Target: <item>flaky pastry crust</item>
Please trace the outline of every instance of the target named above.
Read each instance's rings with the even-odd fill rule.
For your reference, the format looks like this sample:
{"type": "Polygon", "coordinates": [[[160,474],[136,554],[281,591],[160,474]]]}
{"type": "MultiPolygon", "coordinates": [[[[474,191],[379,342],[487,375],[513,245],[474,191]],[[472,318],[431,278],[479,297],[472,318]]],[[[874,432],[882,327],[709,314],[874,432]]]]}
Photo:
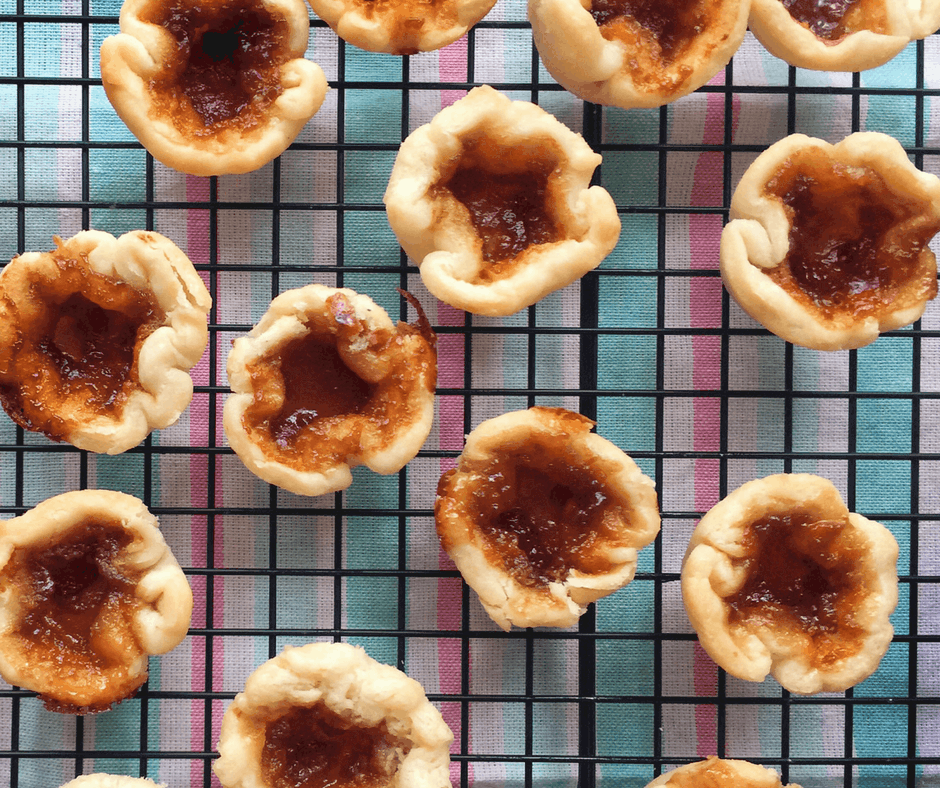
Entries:
{"type": "Polygon", "coordinates": [[[190,585],[161,534],[157,520],[137,497],[114,491],[82,490],[51,497],[20,516],[0,523],[0,673],[7,682],[37,692],[50,710],[81,714],[101,711],[132,695],[147,678],[149,655],[163,654],[180,643],[188,631],[193,603],[190,585]],[[95,542],[104,527],[106,540],[113,540],[116,532],[124,543],[112,551],[95,542]],[[123,590],[100,590],[105,578],[116,579],[123,590]],[[49,632],[35,640],[29,630],[37,626],[49,632]],[[88,638],[83,646],[75,645],[83,636],[88,638]],[[83,630],[72,634],[69,625],[83,630]],[[94,567],[89,555],[98,557],[94,567]],[[85,623],[67,623],[74,619],[85,623]]]}
{"type": "Polygon", "coordinates": [[[831,71],[860,71],[877,67],[889,61],[912,41],[930,35],[940,24],[940,5],[934,0],[915,0],[909,3],[892,0],[859,0],[847,5],[848,10],[843,18],[842,33],[830,36],[821,29],[817,32],[808,24],[794,17],[781,0],[752,0],[749,22],[750,29],[769,52],[795,66],[809,69],[831,71]]]}
{"type": "MultiPolygon", "coordinates": [[[[136,446],[153,430],[172,425],[192,400],[193,384],[188,372],[201,358],[209,338],[205,319],[211,307],[211,296],[188,258],[171,240],[153,231],[132,231],[117,238],[101,231],[83,231],[65,242],[55,236],[56,249],[46,253],[28,253],[15,257],[0,274],[0,401],[7,412],[23,428],[99,453],[118,454],[136,446]],[[135,336],[108,336],[121,315],[140,314],[135,336]],[[128,342],[126,362],[118,367],[107,366],[107,354],[128,342]]],[[[135,333],[131,322],[125,332],[135,333]]]]}
{"type": "MultiPolygon", "coordinates": [[[[654,484],[621,449],[592,431],[594,421],[560,408],[533,407],[527,410],[510,412],[484,422],[469,434],[456,468],[441,476],[435,507],[435,519],[442,546],[454,561],[468,585],[476,591],[486,612],[502,628],[540,626],[565,627],[575,624],[588,604],[629,584],[636,570],[638,550],[654,540],[660,529],[660,520],[654,484]],[[502,486],[519,489],[518,472],[523,468],[533,468],[549,477],[554,485],[551,498],[564,489],[577,501],[574,477],[558,471],[554,461],[601,480],[595,491],[603,501],[597,512],[602,524],[592,536],[574,535],[574,554],[559,556],[564,570],[547,580],[527,576],[531,562],[522,574],[511,571],[520,562],[527,563],[526,549],[505,553],[498,537],[488,536],[475,503],[502,486]],[[516,458],[521,451],[526,458],[508,468],[493,464],[505,456],[516,458]]],[[[518,506],[515,501],[493,503],[499,517],[512,516],[518,506]]],[[[577,522],[569,504],[564,513],[567,522],[577,522]]],[[[549,524],[535,521],[535,529],[544,530],[549,524]]]]}
{"type": "MultiPolygon", "coordinates": [[[[724,285],[749,315],[784,340],[809,348],[831,350],[858,348],[873,342],[881,332],[908,325],[922,316],[928,301],[936,295],[936,258],[926,244],[940,225],[940,178],[914,168],[900,144],[889,136],[874,132],[852,134],[835,145],[798,134],[781,139],[758,157],[745,172],[731,199],[731,221],[723,228],[719,264],[724,285]],[[788,258],[794,226],[792,210],[778,197],[768,192],[768,184],[798,157],[809,155],[837,166],[848,176],[866,178],[864,167],[882,181],[894,203],[911,214],[890,227],[884,237],[875,239],[882,249],[903,248],[899,240],[910,246],[913,261],[912,272],[886,292],[877,308],[844,306],[824,309],[809,293],[796,297],[771,279],[788,258]]],[[[869,222],[849,217],[852,231],[865,231],[869,222]]],[[[845,190],[856,187],[847,179],[845,190]]],[[[835,209],[825,215],[836,216],[835,209]]]]}
{"type": "Polygon", "coordinates": [[[662,106],[692,92],[706,83],[727,65],[742,42],[746,29],[751,0],[705,0],[672,6],[660,12],[670,18],[680,12],[688,14],[696,7],[700,16],[688,20],[688,38],[670,51],[654,28],[665,23],[657,13],[646,25],[643,19],[633,15],[619,15],[608,21],[593,14],[591,0],[529,0],[528,9],[535,44],[545,68],[567,90],[586,101],[625,108],[662,106]]]}
{"type": "Polygon", "coordinates": [[[364,50],[400,55],[437,50],[457,40],[486,15],[495,4],[495,0],[418,0],[408,2],[385,0],[308,0],[314,12],[322,19],[345,41],[364,50]]]}
{"type": "MultiPolygon", "coordinates": [[[[368,297],[352,291],[314,284],[279,295],[250,334],[235,341],[228,358],[228,375],[233,394],[225,403],[222,422],[229,443],[248,468],[263,480],[299,494],[313,496],[344,489],[352,483],[351,468],[363,464],[379,474],[395,473],[416,455],[430,432],[437,372],[435,337],[422,313],[414,326],[401,322],[395,326],[386,312],[368,297]],[[285,347],[305,338],[321,340],[337,352],[343,373],[352,375],[357,386],[370,386],[368,398],[357,411],[342,409],[295,429],[289,441],[278,437],[276,419],[293,423],[282,410],[293,395],[285,381],[285,369],[302,362],[290,357],[279,358],[285,347]],[[266,378],[258,377],[260,365],[266,378]]],[[[327,384],[333,372],[318,371],[327,384]]]]}
{"type": "Polygon", "coordinates": [[[613,199],[602,187],[589,185],[593,172],[602,160],[581,138],[540,107],[524,101],[512,101],[488,86],[481,86],[439,113],[431,122],[414,131],[401,145],[384,198],[389,222],[405,252],[420,266],[421,277],[431,293],[452,306],[481,315],[508,315],[532,304],[549,293],[567,285],[598,266],[618,242],[621,225],[613,199]],[[484,256],[483,243],[467,209],[445,185],[458,169],[463,158],[472,155],[482,176],[526,173],[528,167],[550,167],[545,187],[545,209],[558,227],[558,240],[530,245],[511,258],[512,265],[500,271],[484,256]]]}
{"type": "MultiPolygon", "coordinates": [[[[736,788],[783,788],[780,776],[776,771],[743,760],[731,759],[722,759],[711,756],[704,760],[684,765],[661,775],[648,784],[646,788],[736,788]]],[[[795,783],[791,783],[785,788],[802,788],[795,783]]]]}
{"type": "Polygon", "coordinates": [[[60,787],[63,788],[166,788],[165,784],[158,784],[148,778],[114,775],[103,773],[95,773],[80,776],[60,787]]]}
{"type": "MultiPolygon", "coordinates": [[[[700,520],[690,540],[681,573],[682,594],[690,620],[704,649],[720,667],[741,679],[760,682],[771,673],[785,689],[801,694],[845,690],[873,674],[891,642],[893,631],[889,618],[898,601],[897,542],[884,526],[848,510],[831,481],[809,474],[779,474],[748,482],[719,502],[700,520]],[[797,611],[799,625],[772,612],[756,612],[735,621],[731,600],[753,580],[754,571],[775,572],[797,588],[832,578],[837,571],[843,576],[828,589],[825,602],[837,613],[836,625],[814,633],[809,630],[819,619],[797,611]],[[759,565],[760,558],[749,546],[755,523],[791,515],[807,521],[789,520],[792,543],[799,548],[799,557],[773,552],[773,566],[759,565]],[[826,525],[829,533],[811,531],[818,522],[826,525]]],[[[804,588],[798,603],[815,604],[804,588]]]]}
{"type": "Polygon", "coordinates": [[[120,34],[108,38],[102,43],[100,68],[104,89],[114,109],[135,136],[158,161],[181,172],[203,176],[243,173],[258,169],[282,153],[321,106],[329,86],[321,67],[303,58],[308,44],[309,16],[304,0],[209,0],[196,6],[180,0],[126,0],[120,9],[120,34]],[[248,24],[247,14],[263,12],[269,14],[279,42],[272,53],[260,54],[247,75],[238,72],[237,63],[232,73],[218,74],[219,63],[235,62],[233,52],[259,46],[249,38],[253,31],[238,27],[248,24]],[[178,36],[171,32],[165,19],[174,17],[174,24],[187,13],[199,15],[194,30],[178,36]],[[221,91],[237,88],[244,91],[229,109],[220,112],[221,91]],[[254,84],[267,67],[272,67],[269,84],[254,84]],[[191,65],[198,62],[204,75],[189,76],[191,65]],[[193,79],[193,85],[185,90],[180,81],[193,79]],[[228,29],[227,19],[238,20],[228,29]],[[213,23],[213,15],[218,14],[221,21],[213,23]],[[209,33],[217,38],[207,44],[209,33]]]}
{"type": "MultiPolygon", "coordinates": [[[[345,720],[348,725],[367,728],[379,726],[402,745],[396,755],[397,766],[388,783],[389,788],[449,788],[449,748],[453,735],[437,709],[428,701],[421,685],[393,667],[379,663],[367,655],[362,648],[343,643],[316,643],[297,648],[288,647],[279,655],[263,664],[248,677],[243,692],[238,694],[224,714],[217,750],[220,756],[212,767],[224,788],[270,788],[262,767],[267,725],[295,709],[322,706],[345,720]]],[[[337,755],[343,746],[341,737],[330,744],[337,755]]]]}

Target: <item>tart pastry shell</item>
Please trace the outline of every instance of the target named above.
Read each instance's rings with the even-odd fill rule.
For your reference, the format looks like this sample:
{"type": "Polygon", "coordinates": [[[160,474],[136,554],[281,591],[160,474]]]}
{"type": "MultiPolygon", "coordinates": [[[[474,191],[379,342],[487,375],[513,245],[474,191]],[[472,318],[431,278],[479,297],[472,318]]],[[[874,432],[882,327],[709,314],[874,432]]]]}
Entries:
{"type": "MultiPolygon", "coordinates": [[[[684,765],[661,775],[648,784],[646,788],[690,788],[694,786],[708,786],[708,788],[783,788],[780,776],[776,771],[747,761],[734,759],[722,759],[712,756],[704,760],[684,765]]],[[[798,784],[792,783],[785,788],[801,788],[798,784]]]]}
{"type": "Polygon", "coordinates": [[[165,784],[158,784],[148,778],[114,775],[103,773],[95,773],[80,776],[60,787],[63,788],[166,788],[165,784]]]}
{"type": "Polygon", "coordinates": [[[328,88],[324,73],[318,65],[304,58],[309,36],[309,18],[306,4],[301,0],[261,0],[261,5],[274,16],[285,20],[290,30],[285,45],[290,56],[280,69],[281,93],[267,109],[261,122],[249,128],[240,128],[237,123],[223,126],[214,133],[199,136],[181,130],[169,116],[159,110],[150,86],[178,56],[178,45],[173,35],[163,27],[146,20],[146,14],[159,0],[125,0],[120,13],[120,33],[104,40],[100,55],[100,71],[106,95],[120,118],[154,158],[171,168],[190,175],[207,176],[249,172],[260,168],[282,153],[321,106],[328,88]]]}
{"type": "Polygon", "coordinates": [[[409,748],[388,788],[450,788],[449,753],[453,735],[439,712],[428,700],[420,684],[393,667],[376,662],[360,648],[344,643],[316,643],[297,648],[287,647],[281,654],[265,663],[247,678],[244,691],[238,694],[224,714],[218,746],[219,757],[212,768],[224,788],[270,788],[262,771],[262,752],[265,742],[265,725],[295,708],[321,704],[355,724],[366,726],[386,725],[389,734],[409,743],[409,748]]]}
{"type": "Polygon", "coordinates": [[[576,624],[588,604],[625,586],[634,578],[639,550],[653,541],[660,530],[660,517],[654,484],[624,452],[591,430],[595,423],[581,415],[558,408],[534,407],[524,411],[510,412],[481,423],[468,437],[454,473],[442,476],[435,505],[435,520],[443,548],[454,561],[466,582],[477,594],[488,615],[506,632],[514,625],[521,627],[567,627],[576,624]],[[473,470],[507,449],[532,445],[539,448],[538,438],[564,439],[565,462],[582,466],[604,464],[604,480],[615,503],[620,504],[628,516],[606,526],[614,533],[597,539],[592,546],[596,553],[611,562],[608,571],[587,573],[570,567],[563,581],[531,585],[518,581],[499,560],[491,559],[486,538],[471,509],[477,477],[473,470]]]}
{"type": "Polygon", "coordinates": [[[538,301],[542,297],[571,283],[598,266],[618,242],[621,226],[616,207],[608,192],[599,186],[590,186],[590,180],[601,159],[582,138],[535,104],[511,100],[488,86],[480,86],[438,114],[431,122],[415,130],[401,145],[384,198],[389,223],[405,251],[419,265],[421,277],[431,293],[452,306],[477,314],[496,316],[509,315],[538,301]],[[465,141],[480,133],[506,147],[533,148],[545,140],[560,151],[560,162],[549,177],[548,194],[564,226],[561,240],[527,247],[512,270],[489,281],[480,280],[481,271],[488,265],[482,255],[482,245],[465,207],[439,184],[455,166],[465,148],[465,141]]]}
{"type": "Polygon", "coordinates": [[[52,418],[63,425],[54,439],[63,439],[83,450],[117,455],[139,444],[152,430],[173,425],[191,401],[194,385],[188,371],[200,360],[208,340],[206,317],[211,307],[211,296],[188,258],[170,239],[151,231],[134,231],[116,238],[102,231],[83,231],[64,242],[56,238],[57,249],[49,253],[25,253],[13,259],[0,274],[0,349],[0,378],[14,394],[23,386],[23,378],[15,365],[17,350],[23,340],[21,322],[35,319],[46,307],[32,295],[34,280],[55,281],[61,261],[77,261],[88,270],[112,279],[117,287],[129,286],[151,296],[166,318],[137,345],[135,366],[138,380],[119,409],[107,414],[53,386],[54,403],[33,403],[42,418],[52,418]]]}
{"type": "Polygon", "coordinates": [[[188,581],[160,532],[156,519],[138,498],[115,491],[82,490],[62,494],[44,501],[21,516],[0,523],[0,675],[11,684],[37,692],[51,709],[81,713],[103,710],[131,695],[147,678],[149,655],[164,654],[179,644],[187,634],[194,602],[188,581]],[[114,566],[120,573],[132,573],[138,578],[132,592],[137,604],[127,620],[132,643],[111,625],[94,637],[96,649],[106,649],[106,664],[91,674],[64,668],[68,655],[50,644],[47,655],[37,655],[15,630],[19,619],[33,607],[29,596],[16,581],[14,560],[18,554],[56,544],[75,529],[98,519],[116,523],[132,539],[116,556],[114,566]]]}
{"type": "Polygon", "coordinates": [[[720,268],[723,283],[744,311],[782,339],[806,347],[821,350],[836,350],[858,348],[871,343],[883,332],[908,325],[921,317],[928,301],[936,295],[936,261],[934,253],[925,246],[919,257],[920,272],[895,299],[876,314],[856,316],[844,313],[828,316],[796,299],[764,272],[783,264],[790,246],[791,219],[787,206],[779,199],[765,191],[765,187],[794,154],[805,149],[813,149],[841,164],[867,166],[880,175],[891,192],[906,197],[916,197],[923,201],[925,215],[940,222],[940,179],[915,168],[898,142],[889,136],[875,132],[859,132],[851,135],[835,145],[799,134],[791,135],[772,145],[750,165],[734,192],[731,203],[731,220],[723,229],[720,248],[720,268]]]}
{"type": "Polygon", "coordinates": [[[351,468],[361,464],[380,474],[396,473],[416,455],[427,438],[432,425],[437,368],[433,336],[428,326],[424,333],[404,323],[393,324],[387,313],[367,296],[352,291],[314,284],[284,293],[274,299],[265,315],[248,335],[236,340],[227,360],[228,378],[233,393],[224,404],[223,426],[230,445],[250,470],[262,479],[297,494],[313,496],[344,489],[352,483],[351,468]],[[388,397],[394,395],[402,405],[395,418],[381,423],[337,416],[331,431],[339,439],[359,431],[353,448],[336,463],[292,464],[274,449],[270,438],[246,423],[246,413],[259,396],[283,402],[284,392],[258,390],[252,380],[250,366],[310,332],[331,339],[345,364],[360,379],[380,385],[387,380],[388,397]],[[404,376],[395,371],[403,365],[411,366],[412,373],[404,376]],[[388,347],[394,356],[382,351],[387,336],[395,335],[388,347]],[[398,376],[400,385],[391,386],[398,376]]]}
{"type": "Polygon", "coordinates": [[[770,673],[789,691],[800,694],[843,691],[873,674],[891,642],[894,631],[889,619],[898,601],[897,561],[899,548],[893,536],[883,525],[848,511],[835,487],[827,480],[808,474],[778,474],[746,483],[717,504],[700,520],[691,538],[680,575],[685,609],[704,649],[720,667],[738,678],[759,683],[770,673]],[[852,625],[860,629],[858,648],[843,657],[820,661],[808,657],[798,639],[764,621],[748,621],[731,626],[726,599],[737,592],[747,580],[749,560],[743,544],[747,528],[764,517],[781,515],[796,511],[810,514],[815,520],[847,520],[846,531],[864,543],[864,554],[851,571],[862,579],[862,594],[856,594],[851,614],[852,625]]]}

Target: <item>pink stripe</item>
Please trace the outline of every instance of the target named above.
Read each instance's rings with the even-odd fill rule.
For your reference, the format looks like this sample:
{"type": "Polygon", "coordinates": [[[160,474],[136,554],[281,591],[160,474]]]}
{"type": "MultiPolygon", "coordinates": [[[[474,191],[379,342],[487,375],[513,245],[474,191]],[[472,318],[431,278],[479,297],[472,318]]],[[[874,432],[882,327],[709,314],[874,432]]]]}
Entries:
{"type": "MultiPolygon", "coordinates": [[[[712,704],[695,706],[696,744],[696,753],[698,757],[706,757],[717,753],[717,717],[716,706],[712,704]]],[[[717,667],[705,653],[700,644],[696,642],[693,648],[694,657],[693,666],[694,689],[696,696],[714,698],[717,692],[717,667]]]]}
{"type": "MultiPolygon", "coordinates": [[[[442,82],[462,82],[467,80],[467,37],[465,36],[439,51],[439,77],[442,82]]],[[[466,95],[466,90],[441,90],[441,105],[444,109],[466,95]]]]}

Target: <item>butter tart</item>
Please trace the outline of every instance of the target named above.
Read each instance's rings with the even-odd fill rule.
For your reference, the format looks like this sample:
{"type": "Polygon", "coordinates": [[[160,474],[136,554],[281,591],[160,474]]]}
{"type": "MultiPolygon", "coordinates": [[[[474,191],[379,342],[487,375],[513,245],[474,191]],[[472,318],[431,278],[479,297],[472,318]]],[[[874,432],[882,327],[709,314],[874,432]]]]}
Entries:
{"type": "Polygon", "coordinates": [[[299,494],[313,496],[344,489],[352,483],[350,468],[363,464],[380,474],[396,473],[419,452],[431,429],[437,372],[436,339],[418,303],[408,294],[419,315],[416,324],[392,323],[386,312],[368,297],[349,290],[314,284],[279,295],[249,335],[236,340],[228,358],[228,375],[233,394],[225,403],[222,422],[231,447],[253,473],[270,483],[299,494]]]}
{"type": "Polygon", "coordinates": [[[694,529],[682,568],[681,585],[686,611],[704,649],[719,666],[738,678],[760,682],[771,673],[785,689],[801,694],[845,690],[873,674],[890,643],[894,632],[889,618],[898,601],[897,542],[885,527],[848,510],[831,481],[809,474],[778,474],[746,483],[712,508],[694,529]]]}
{"type": "Polygon", "coordinates": [[[450,305],[481,315],[508,315],[530,305],[597,267],[618,242],[621,225],[613,199],[601,186],[590,186],[591,176],[602,159],[576,134],[535,104],[512,100],[484,85],[442,111],[403,142],[395,162],[385,196],[388,220],[405,252],[420,266],[420,275],[431,293],[450,305]]]}
{"type": "Polygon", "coordinates": [[[854,133],[837,144],[794,134],[772,145],[751,164],[738,185],[731,200],[731,219],[721,234],[720,269],[725,286],[748,314],[784,340],[821,351],[857,348],[873,342],[881,332],[905,326],[918,319],[937,292],[937,260],[927,244],[940,228],[940,179],[915,168],[897,141],[877,132],[854,133]]]}
{"type": "Polygon", "coordinates": [[[158,784],[147,778],[108,774],[104,773],[95,773],[80,776],[65,784],[60,788],[167,788],[164,784],[158,784]]]}
{"type": "Polygon", "coordinates": [[[12,419],[23,428],[92,452],[118,454],[138,445],[152,430],[173,424],[192,399],[193,384],[188,372],[199,360],[207,344],[206,316],[211,306],[211,296],[188,258],[168,238],[153,232],[135,231],[116,238],[101,231],[84,231],[65,241],[55,237],[56,248],[52,252],[24,254],[14,258],[0,273],[0,403],[12,419]]]}
{"type": "Polygon", "coordinates": [[[449,749],[453,736],[438,710],[429,702],[420,684],[395,668],[376,662],[358,647],[343,643],[316,643],[297,648],[288,647],[249,676],[243,690],[224,713],[214,771],[224,788],[283,788],[300,785],[310,788],[333,786],[381,786],[391,788],[450,788],[449,749]]]}
{"type": "Polygon", "coordinates": [[[813,0],[752,0],[749,25],[756,38],[774,55],[795,66],[809,69],[833,71],[860,71],[880,66],[894,57],[913,40],[927,37],[940,26],[940,5],[933,0],[914,0],[908,3],[891,0],[842,0],[838,2],[817,2],[813,0]]]}
{"type": "Polygon", "coordinates": [[[156,519],[138,498],[118,492],[83,490],[52,497],[20,516],[0,523],[0,673],[7,682],[37,692],[49,710],[81,714],[103,711],[131,695],[147,680],[149,655],[166,653],[180,643],[188,631],[193,603],[192,592],[182,570],[164,540],[156,519]]]}
{"type": "Polygon", "coordinates": [[[661,106],[688,94],[705,84],[727,65],[744,39],[751,0],[555,0],[529,0],[528,9],[535,44],[545,68],[567,90],[586,101],[625,108],[661,106]]]}
{"type": "MultiPolygon", "coordinates": [[[[684,765],[663,774],[648,784],[646,788],[784,788],[779,774],[775,771],[747,761],[732,759],[722,759],[712,756],[704,760],[684,765]]],[[[798,784],[792,783],[785,788],[800,788],[798,784]]]]}
{"type": "Polygon", "coordinates": [[[258,169],[282,153],[322,105],[328,86],[321,67],[303,58],[308,44],[309,16],[304,0],[206,0],[196,3],[185,0],[125,0],[120,11],[120,32],[102,43],[100,65],[104,89],[117,114],[155,159],[180,172],[203,176],[242,173],[258,169]]]}
{"type": "Polygon", "coordinates": [[[654,483],[615,445],[591,431],[595,423],[582,415],[558,408],[535,407],[486,420],[470,433],[455,468],[444,473],[439,482],[435,507],[436,526],[444,550],[451,556],[468,585],[476,591],[487,614],[502,628],[540,626],[567,627],[576,623],[588,604],[625,586],[634,578],[638,550],[654,540],[661,525],[654,483]]]}
{"type": "Polygon", "coordinates": [[[459,39],[495,6],[495,0],[361,0],[308,0],[314,12],[322,19],[345,41],[364,50],[400,55],[437,50],[459,39]]]}

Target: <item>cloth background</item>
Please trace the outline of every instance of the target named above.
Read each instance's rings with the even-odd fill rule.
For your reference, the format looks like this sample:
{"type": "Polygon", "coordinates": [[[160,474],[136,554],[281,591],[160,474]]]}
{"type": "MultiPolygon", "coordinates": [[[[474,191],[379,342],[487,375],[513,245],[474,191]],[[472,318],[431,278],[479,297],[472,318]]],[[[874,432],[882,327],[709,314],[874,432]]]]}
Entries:
{"type": "Polygon", "coordinates": [[[502,0],[476,32],[440,52],[402,58],[358,52],[321,25],[313,27],[308,56],[324,67],[333,87],[323,108],[279,161],[249,175],[207,179],[180,175],[150,160],[108,105],[98,78],[97,47],[118,28],[116,0],[0,0],[0,257],[51,247],[51,238],[91,227],[116,233],[152,226],[187,251],[213,292],[210,348],[194,372],[197,395],[178,423],[118,458],[88,455],[21,432],[0,416],[0,508],[9,517],[56,493],[83,487],[117,489],[142,497],[159,516],[168,541],[190,577],[196,600],[192,633],[173,653],[151,660],[150,682],[139,696],[104,714],[78,719],[46,712],[31,695],[0,686],[0,784],[53,788],[84,770],[148,775],[175,788],[206,785],[222,712],[252,670],[287,644],[343,638],[420,680],[454,731],[454,784],[574,786],[587,770],[603,785],[643,786],[661,769],[716,753],[771,764],[805,787],[940,785],[940,555],[938,549],[940,310],[932,305],[917,329],[896,332],[857,352],[823,353],[790,347],[758,326],[724,294],[717,274],[719,237],[732,187],[757,153],[792,130],[836,141],[856,129],[885,131],[916,153],[919,166],[938,171],[940,38],[912,45],[887,66],[855,76],[792,70],[750,38],[713,85],[662,110],[593,109],[556,87],[535,59],[521,1],[502,0]],[[427,293],[387,226],[380,199],[401,137],[462,95],[468,84],[490,83],[517,99],[535,100],[589,140],[605,157],[598,177],[622,209],[622,241],[596,273],[510,318],[478,319],[439,303],[427,293]],[[784,470],[816,472],[833,480],[853,509],[886,523],[900,542],[901,600],[893,619],[897,635],[878,672],[849,693],[791,700],[773,680],[749,684],[721,674],[696,643],[678,593],[678,572],[690,531],[700,514],[746,480],[784,470]],[[437,479],[461,449],[464,433],[488,417],[536,403],[594,412],[600,433],[631,454],[657,483],[663,515],[662,537],[642,553],[636,581],[594,606],[578,630],[500,633],[438,547],[431,512],[437,479]],[[274,294],[312,281],[354,287],[400,315],[399,284],[417,294],[440,335],[440,379],[434,430],[423,452],[397,477],[359,471],[345,494],[308,500],[274,489],[252,476],[226,447],[220,424],[229,343],[260,318],[274,294]]]}

